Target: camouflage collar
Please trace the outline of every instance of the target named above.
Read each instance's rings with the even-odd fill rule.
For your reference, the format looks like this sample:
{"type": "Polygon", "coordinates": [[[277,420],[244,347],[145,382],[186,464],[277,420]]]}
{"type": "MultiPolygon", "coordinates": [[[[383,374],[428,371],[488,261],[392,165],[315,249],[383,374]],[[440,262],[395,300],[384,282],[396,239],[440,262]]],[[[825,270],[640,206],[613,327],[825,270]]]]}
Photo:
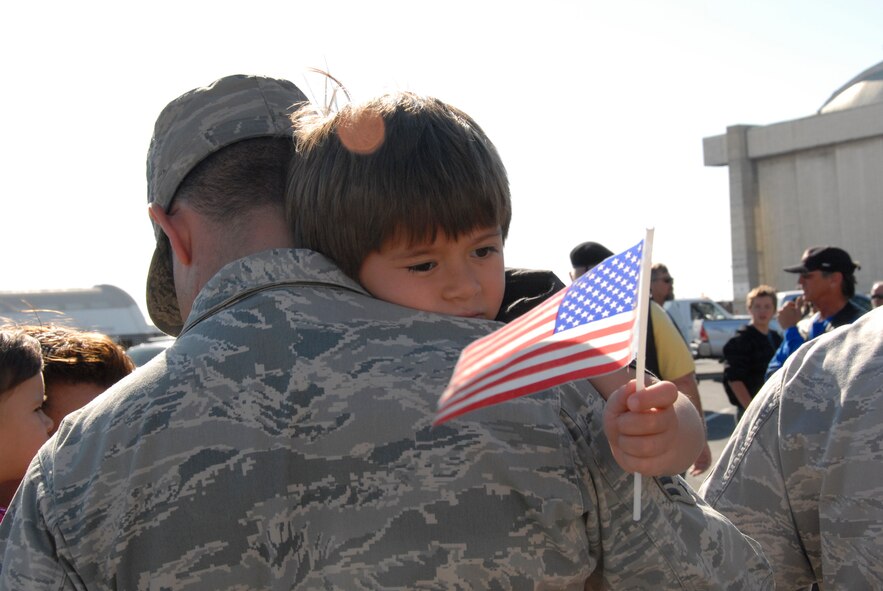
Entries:
{"type": "Polygon", "coordinates": [[[329,259],[313,251],[302,249],[273,249],[242,258],[225,266],[209,280],[196,297],[193,306],[181,332],[182,335],[202,320],[215,314],[220,310],[257,292],[283,285],[314,285],[319,284],[329,287],[343,289],[371,297],[359,284],[342,273],[329,259]]]}

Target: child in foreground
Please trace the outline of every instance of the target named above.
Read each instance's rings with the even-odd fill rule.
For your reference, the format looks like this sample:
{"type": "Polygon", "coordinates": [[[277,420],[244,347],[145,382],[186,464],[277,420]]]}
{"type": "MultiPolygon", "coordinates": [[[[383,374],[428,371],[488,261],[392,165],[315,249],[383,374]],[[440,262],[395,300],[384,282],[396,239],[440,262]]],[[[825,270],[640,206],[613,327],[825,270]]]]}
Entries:
{"type": "MultiPolygon", "coordinates": [[[[381,96],[360,105],[347,105],[336,114],[322,116],[304,107],[293,116],[298,155],[292,168],[287,194],[289,215],[298,244],[326,255],[374,296],[392,303],[429,312],[473,318],[497,319],[505,291],[503,246],[512,214],[507,173],[491,141],[467,114],[436,99],[403,92],[381,96]]],[[[692,464],[704,444],[704,429],[696,408],[669,382],[652,383],[639,394],[626,369],[590,380],[606,400],[604,428],[617,461],[624,470],[651,476],[681,473],[692,464]]]]}

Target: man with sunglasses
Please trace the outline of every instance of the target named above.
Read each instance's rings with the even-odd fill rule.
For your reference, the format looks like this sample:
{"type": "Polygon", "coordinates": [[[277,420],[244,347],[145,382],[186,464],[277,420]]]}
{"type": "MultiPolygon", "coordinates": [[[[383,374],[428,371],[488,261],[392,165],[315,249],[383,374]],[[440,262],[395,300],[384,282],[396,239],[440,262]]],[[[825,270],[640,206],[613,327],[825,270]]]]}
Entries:
{"type": "Polygon", "coordinates": [[[800,264],[784,268],[786,272],[799,274],[798,282],[804,295],[784,304],[778,312],[777,319],[784,333],[784,339],[768,366],[766,375],[767,379],[782,366],[785,360],[805,342],[833,329],[853,322],[865,313],[849,299],[855,295],[856,278],[854,274],[860,267],[844,249],[830,246],[818,246],[807,249],[804,253],[800,264]],[[803,303],[810,303],[816,311],[808,324],[798,324],[802,317],[803,303]]]}
{"type": "Polygon", "coordinates": [[[674,299],[673,286],[674,281],[669,271],[665,265],[661,263],[655,263],[651,269],[651,297],[658,305],[663,306],[665,302],[674,299]]]}

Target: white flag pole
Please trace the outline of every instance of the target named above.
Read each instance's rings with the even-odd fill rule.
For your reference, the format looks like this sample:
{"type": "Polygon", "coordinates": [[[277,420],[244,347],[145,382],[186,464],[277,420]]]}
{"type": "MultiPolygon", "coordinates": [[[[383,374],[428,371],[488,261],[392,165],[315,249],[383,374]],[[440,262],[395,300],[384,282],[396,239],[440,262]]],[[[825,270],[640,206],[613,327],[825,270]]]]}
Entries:
{"type": "MultiPolygon", "coordinates": [[[[645,357],[649,308],[649,286],[654,228],[647,228],[644,241],[639,286],[637,324],[638,322],[638,333],[636,356],[636,392],[644,389],[645,357]]],[[[641,506],[642,478],[640,473],[634,473],[633,516],[633,521],[639,521],[641,516],[641,506]]]]}

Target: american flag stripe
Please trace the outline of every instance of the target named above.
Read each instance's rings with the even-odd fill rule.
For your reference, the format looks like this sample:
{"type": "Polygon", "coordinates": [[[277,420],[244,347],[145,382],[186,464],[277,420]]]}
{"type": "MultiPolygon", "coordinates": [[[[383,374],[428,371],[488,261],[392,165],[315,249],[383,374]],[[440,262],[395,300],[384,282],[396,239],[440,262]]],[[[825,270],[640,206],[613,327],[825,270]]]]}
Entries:
{"type": "Polygon", "coordinates": [[[550,332],[554,321],[554,317],[526,330],[506,335],[509,341],[495,342],[491,346],[478,348],[482,341],[477,341],[466,348],[461,355],[461,361],[464,371],[468,369],[465,364],[474,364],[478,369],[523,349],[528,349],[540,343],[548,343],[565,342],[580,343],[593,336],[604,336],[629,320],[621,318],[609,318],[591,325],[584,325],[571,330],[555,334],[550,332]],[[469,349],[476,346],[474,350],[469,349]]]}
{"type": "MultiPolygon", "coordinates": [[[[562,364],[573,358],[583,359],[589,368],[599,362],[592,358],[608,355],[614,355],[622,348],[628,349],[632,335],[626,334],[634,317],[610,319],[611,323],[601,327],[595,325],[593,330],[572,331],[568,334],[555,335],[559,340],[549,340],[536,339],[513,354],[506,352],[475,359],[474,367],[463,371],[459,380],[450,383],[442,400],[447,403],[456,401],[488,383],[490,378],[507,376],[533,364],[548,364],[558,360],[562,364]],[[590,345],[586,345],[586,341],[591,341],[590,345]]],[[[473,363],[463,356],[461,363],[473,363]]]]}
{"type": "Polygon", "coordinates": [[[475,409],[536,392],[565,382],[605,374],[627,365],[634,354],[634,327],[637,314],[638,291],[643,241],[626,251],[609,258],[541,305],[499,330],[469,345],[461,354],[450,382],[440,400],[434,423],[438,424],[475,409]]]}
{"type": "Polygon", "coordinates": [[[524,395],[535,393],[559,384],[579,379],[585,379],[620,369],[629,363],[631,356],[630,350],[620,347],[602,357],[600,355],[595,363],[587,363],[584,356],[577,354],[552,362],[536,364],[533,368],[526,368],[513,374],[484,386],[473,396],[459,396],[446,404],[437,414],[436,425],[472,410],[524,395]]]}
{"type": "Polygon", "coordinates": [[[563,290],[524,316],[517,323],[512,323],[473,343],[465,348],[458,363],[462,371],[462,378],[468,378],[471,374],[481,370],[482,366],[502,357],[521,347],[528,347],[543,340],[548,335],[550,323],[554,323],[558,308],[558,304],[563,297],[565,289],[563,290]]]}
{"type": "Polygon", "coordinates": [[[502,347],[506,347],[514,341],[521,342],[526,339],[536,339],[543,335],[537,331],[545,330],[549,322],[554,322],[557,312],[558,304],[564,295],[563,290],[523,317],[516,323],[511,323],[489,335],[471,344],[463,351],[464,357],[481,357],[490,353],[500,351],[502,347]]]}

